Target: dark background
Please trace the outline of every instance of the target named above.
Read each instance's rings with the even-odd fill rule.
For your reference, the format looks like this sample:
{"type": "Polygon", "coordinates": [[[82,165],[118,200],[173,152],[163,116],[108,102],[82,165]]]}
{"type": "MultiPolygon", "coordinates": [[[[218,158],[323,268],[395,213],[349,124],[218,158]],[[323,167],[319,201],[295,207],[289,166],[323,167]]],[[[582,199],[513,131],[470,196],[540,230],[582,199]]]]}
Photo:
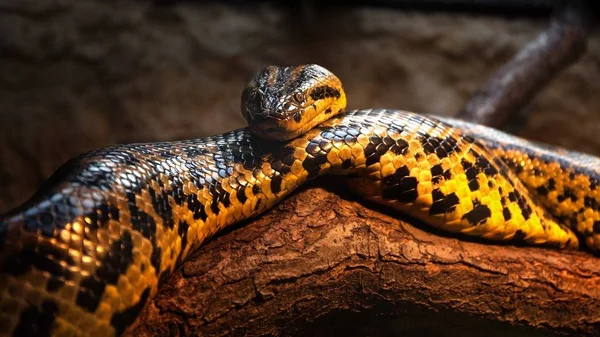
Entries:
{"type": "MultiPolygon", "coordinates": [[[[222,132],[246,125],[239,111],[241,89],[253,72],[268,64],[318,63],[330,69],[343,80],[349,99],[349,108],[387,107],[453,116],[467,101],[474,90],[486,82],[498,67],[547,26],[553,6],[553,1],[406,1],[346,2],[342,4],[314,1],[269,2],[265,1],[136,1],[118,2],[67,0],[58,1],[44,0],[16,1],[0,1],[0,213],[23,201],[64,161],[81,152],[109,144],[193,138],[222,132]]],[[[528,117],[518,131],[521,136],[600,155],[600,40],[595,28],[589,38],[587,54],[550,83],[527,109],[528,117]]]]}

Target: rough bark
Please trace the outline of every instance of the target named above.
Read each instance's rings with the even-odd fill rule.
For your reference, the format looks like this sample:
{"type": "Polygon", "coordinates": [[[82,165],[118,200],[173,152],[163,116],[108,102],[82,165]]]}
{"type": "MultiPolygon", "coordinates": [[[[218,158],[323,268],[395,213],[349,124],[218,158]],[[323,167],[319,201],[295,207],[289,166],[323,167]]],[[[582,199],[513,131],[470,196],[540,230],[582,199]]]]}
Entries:
{"type": "Polygon", "coordinates": [[[421,335],[444,336],[507,336],[598,336],[600,329],[600,266],[596,257],[582,252],[560,252],[548,249],[489,244],[445,236],[411,219],[407,220],[372,205],[367,207],[343,190],[325,189],[313,186],[297,193],[263,216],[209,242],[180,271],[173,275],[144,313],[130,336],[327,336],[332,335],[359,336],[414,336],[421,335]]]}

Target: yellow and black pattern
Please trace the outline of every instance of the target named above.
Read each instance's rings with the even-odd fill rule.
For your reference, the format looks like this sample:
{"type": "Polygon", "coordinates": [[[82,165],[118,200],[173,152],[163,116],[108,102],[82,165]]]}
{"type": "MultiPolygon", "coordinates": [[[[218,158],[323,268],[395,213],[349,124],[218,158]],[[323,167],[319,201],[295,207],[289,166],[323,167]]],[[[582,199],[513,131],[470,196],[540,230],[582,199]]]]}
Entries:
{"type": "Polygon", "coordinates": [[[464,133],[478,138],[479,142],[485,145],[489,152],[498,158],[510,168],[526,186],[538,204],[549,210],[554,218],[572,228],[583,240],[590,249],[597,251],[600,247],[600,159],[589,155],[552,146],[534,143],[484,126],[453,119],[437,117],[459,129],[464,133]]]}
{"type": "MultiPolygon", "coordinates": [[[[100,149],[75,158],[59,169],[29,202],[0,218],[0,336],[119,336],[130,326],[166,277],[204,241],[225,227],[264,212],[306,181],[325,174],[348,175],[356,191],[366,198],[410,214],[439,229],[490,239],[569,248],[579,247],[576,233],[585,237],[589,230],[587,214],[597,215],[597,190],[590,175],[589,200],[577,193],[572,205],[552,215],[567,221],[571,228],[554,221],[542,206],[557,201],[569,186],[563,174],[572,175],[564,166],[549,171],[552,160],[539,167],[553,173],[554,188],[547,187],[550,176],[531,182],[517,155],[500,146],[487,147],[486,140],[480,141],[448,122],[399,110],[356,110],[339,114],[345,106],[345,97],[338,79],[321,67],[310,65],[293,68],[270,67],[258,74],[243,92],[243,110],[251,126],[216,136],[185,141],[121,145],[100,149]],[[542,185],[548,190],[546,203],[536,203],[517,175],[540,195],[542,185]],[[293,137],[279,131],[282,127],[291,132],[293,137]],[[274,134],[276,141],[260,138],[274,134]]],[[[585,240],[593,250],[599,246],[595,240],[585,240]]],[[[584,180],[576,170],[574,181],[584,180]]]]}

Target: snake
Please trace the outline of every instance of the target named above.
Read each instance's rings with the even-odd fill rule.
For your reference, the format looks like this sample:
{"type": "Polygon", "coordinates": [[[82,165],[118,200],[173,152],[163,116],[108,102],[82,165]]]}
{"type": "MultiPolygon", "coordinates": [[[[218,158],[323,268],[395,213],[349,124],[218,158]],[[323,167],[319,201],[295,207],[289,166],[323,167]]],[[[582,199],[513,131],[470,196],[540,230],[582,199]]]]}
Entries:
{"type": "Polygon", "coordinates": [[[221,134],[195,139],[164,142],[119,144],[91,150],[72,158],[57,169],[27,202],[0,216],[0,336],[120,336],[132,330],[141,312],[172,273],[207,240],[228,226],[260,215],[306,182],[324,175],[339,175],[357,196],[415,218],[427,225],[463,238],[482,238],[483,242],[538,246],[553,249],[582,249],[596,254],[600,248],[600,158],[526,140],[488,127],[451,118],[389,109],[346,110],[347,99],[340,79],[321,65],[307,64],[296,66],[268,66],[255,73],[241,93],[241,111],[249,126],[221,134]]]}

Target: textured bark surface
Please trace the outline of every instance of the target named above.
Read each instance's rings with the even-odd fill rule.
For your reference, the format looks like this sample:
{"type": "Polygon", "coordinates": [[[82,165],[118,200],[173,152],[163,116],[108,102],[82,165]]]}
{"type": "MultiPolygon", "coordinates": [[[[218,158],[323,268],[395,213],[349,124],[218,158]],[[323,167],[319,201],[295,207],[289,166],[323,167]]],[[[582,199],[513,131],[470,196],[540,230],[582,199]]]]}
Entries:
{"type": "Polygon", "coordinates": [[[420,225],[414,226],[375,206],[365,207],[344,190],[330,190],[312,186],[294,195],[263,216],[208,243],[170,279],[142,316],[139,324],[129,336],[329,336],[333,335],[356,336],[566,336],[600,335],[600,266],[596,257],[580,252],[559,252],[548,249],[493,245],[447,237],[420,225]]]}

